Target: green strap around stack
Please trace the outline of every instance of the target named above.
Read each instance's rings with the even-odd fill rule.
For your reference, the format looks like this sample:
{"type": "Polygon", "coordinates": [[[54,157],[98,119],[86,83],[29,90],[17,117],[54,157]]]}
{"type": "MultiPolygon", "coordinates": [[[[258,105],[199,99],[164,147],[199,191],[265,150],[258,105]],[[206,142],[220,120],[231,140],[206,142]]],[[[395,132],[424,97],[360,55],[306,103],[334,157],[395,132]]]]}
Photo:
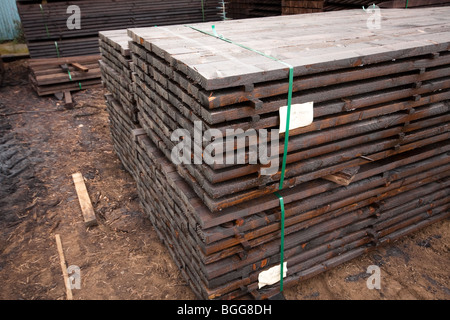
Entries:
{"type": "Polygon", "coordinates": [[[235,42],[222,36],[217,34],[214,24],[212,27],[213,33],[207,32],[194,27],[187,25],[187,27],[207,35],[212,36],[229,43],[233,44],[250,51],[254,52],[284,65],[289,68],[289,84],[287,104],[287,114],[285,134],[282,166],[279,186],[278,191],[273,193],[278,197],[281,211],[280,224],[281,237],[280,250],[280,291],[283,291],[284,256],[284,232],[285,216],[284,199],[279,193],[283,188],[284,181],[285,177],[286,161],[288,149],[289,131],[290,117],[292,97],[293,85],[294,70],[293,66],[272,56],[266,54],[260,51],[235,42]]]}
{"type": "Polygon", "coordinates": [[[202,19],[204,23],[205,21],[205,17],[204,4],[204,0],[201,0],[201,5],[202,15],[202,19]]]}
{"type": "MultiPolygon", "coordinates": [[[[45,20],[44,10],[42,4],[39,5],[43,20],[44,20],[44,24],[46,31],[47,38],[50,38],[50,35],[49,30],[47,24],[45,20]]],[[[57,41],[54,42],[55,46],[58,59],[59,57],[60,59],[60,54],[58,46],[57,41]]]]}
{"type": "MultiPolygon", "coordinates": [[[[72,77],[69,69],[68,72],[68,73],[70,81],[74,81],[72,79],[72,77]]],[[[78,84],[81,91],[82,89],[82,87],[81,82],[78,82],[78,84]]]]}
{"type": "MultiPolygon", "coordinates": [[[[47,24],[44,20],[45,29],[46,29],[47,38],[51,37],[50,36],[47,24]]],[[[38,5],[40,6],[40,8],[43,19],[45,18],[44,14],[44,10],[43,9],[42,4],[38,5]]]]}

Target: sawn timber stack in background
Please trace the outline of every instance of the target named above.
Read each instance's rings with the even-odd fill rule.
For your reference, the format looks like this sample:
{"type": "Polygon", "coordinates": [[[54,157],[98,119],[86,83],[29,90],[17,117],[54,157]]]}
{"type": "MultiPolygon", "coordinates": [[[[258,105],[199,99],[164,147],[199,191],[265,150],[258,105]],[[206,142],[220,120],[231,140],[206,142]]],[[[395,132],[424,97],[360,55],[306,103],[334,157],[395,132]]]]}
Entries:
{"type": "Polygon", "coordinates": [[[219,19],[218,1],[214,0],[203,1],[199,0],[99,0],[92,1],[88,0],[69,1],[63,0],[44,1],[38,0],[16,0],[17,6],[31,58],[45,58],[87,55],[99,55],[98,38],[98,32],[102,30],[111,30],[132,27],[164,25],[210,21],[214,21],[219,19]]]}
{"type": "MultiPolygon", "coordinates": [[[[128,58],[134,102],[122,98],[120,84],[102,67],[103,76],[112,88],[107,100],[111,121],[111,131],[119,156],[136,180],[141,204],[189,284],[198,297],[211,299],[270,298],[279,291],[279,283],[262,287],[259,277],[262,272],[280,264],[280,241],[284,237],[284,260],[287,264],[286,285],[308,278],[425,226],[449,216],[450,172],[450,8],[429,8],[420,10],[384,10],[381,30],[368,30],[364,12],[347,11],[291,16],[220,22],[215,25],[215,31],[222,39],[198,31],[213,33],[210,23],[186,26],[129,29],[128,58]],[[280,128],[279,109],[287,104],[289,68],[285,64],[293,66],[294,76],[292,84],[294,104],[313,102],[314,119],[311,125],[291,130],[287,150],[286,179],[280,192],[285,204],[285,233],[280,232],[280,202],[274,192],[278,191],[284,147],[284,135],[280,135],[276,156],[280,165],[277,173],[269,176],[260,175],[262,164],[249,164],[249,151],[255,142],[246,140],[246,162],[242,164],[219,163],[183,164],[175,165],[172,161],[172,150],[179,141],[172,139],[175,129],[184,129],[193,149],[199,148],[204,155],[211,146],[220,155],[220,141],[195,140],[196,124],[200,123],[203,132],[211,128],[224,135],[227,129],[276,129],[280,128]],[[236,44],[261,51],[280,60],[276,61],[236,44]],[[404,21],[414,21],[414,29],[404,21]]],[[[104,41],[114,48],[114,35],[105,33],[104,41]]],[[[115,68],[119,79],[121,64],[117,59],[115,68]]],[[[114,54],[106,50],[102,61],[114,54]]]]}
{"type": "Polygon", "coordinates": [[[100,68],[98,64],[99,54],[92,56],[86,56],[59,58],[41,59],[32,59],[28,61],[30,83],[39,96],[75,91],[84,89],[101,87],[101,77],[100,68]]]}

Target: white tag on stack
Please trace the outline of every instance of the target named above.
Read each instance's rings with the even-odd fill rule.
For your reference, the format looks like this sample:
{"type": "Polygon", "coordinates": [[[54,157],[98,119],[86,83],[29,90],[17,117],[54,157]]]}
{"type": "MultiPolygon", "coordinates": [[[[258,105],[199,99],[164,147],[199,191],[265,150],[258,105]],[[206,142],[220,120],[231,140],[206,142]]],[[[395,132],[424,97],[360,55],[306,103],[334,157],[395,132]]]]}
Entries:
{"type": "MultiPolygon", "coordinates": [[[[263,286],[270,285],[274,284],[280,281],[280,266],[282,265],[277,265],[267,270],[261,272],[258,276],[258,287],[259,289],[263,287],[263,286]]],[[[287,273],[287,262],[283,262],[283,278],[285,278],[287,273]]]]}
{"type": "MultiPolygon", "coordinates": [[[[296,104],[291,105],[290,115],[289,130],[292,130],[297,128],[304,127],[310,125],[313,121],[313,102],[306,102],[308,103],[296,104]]],[[[279,108],[280,120],[280,127],[279,132],[281,133],[285,132],[286,128],[287,112],[287,105],[279,108]]]]}

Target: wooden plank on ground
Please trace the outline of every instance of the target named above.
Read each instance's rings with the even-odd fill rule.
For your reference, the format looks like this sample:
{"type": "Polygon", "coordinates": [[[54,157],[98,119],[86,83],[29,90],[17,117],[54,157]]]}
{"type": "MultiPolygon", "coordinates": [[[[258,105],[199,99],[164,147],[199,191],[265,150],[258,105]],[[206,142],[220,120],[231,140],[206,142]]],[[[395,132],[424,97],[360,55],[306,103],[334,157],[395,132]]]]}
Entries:
{"type": "Polygon", "coordinates": [[[87,190],[82,174],[78,172],[72,175],[72,176],[78,196],[83,215],[86,227],[94,226],[98,224],[92,204],[88,194],[87,190]]]}
{"type": "Polygon", "coordinates": [[[69,280],[68,271],[67,273],[67,268],[63,251],[61,239],[59,234],[56,234],[55,237],[57,245],[57,249],[59,254],[61,268],[62,270],[66,291],[67,300],[73,300],[73,297],[69,280]]]}
{"type": "Polygon", "coordinates": [[[68,90],[64,92],[65,103],[66,107],[72,108],[73,106],[73,100],[71,94],[69,90],[68,90]]]}

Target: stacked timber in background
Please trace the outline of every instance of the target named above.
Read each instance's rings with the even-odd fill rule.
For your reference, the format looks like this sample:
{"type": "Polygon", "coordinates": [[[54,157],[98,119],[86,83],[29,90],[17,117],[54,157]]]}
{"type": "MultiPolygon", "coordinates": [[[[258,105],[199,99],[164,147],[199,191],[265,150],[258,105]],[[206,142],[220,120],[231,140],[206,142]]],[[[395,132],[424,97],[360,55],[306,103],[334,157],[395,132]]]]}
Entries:
{"type": "Polygon", "coordinates": [[[226,5],[227,17],[233,19],[253,18],[257,17],[280,16],[282,11],[281,6],[281,0],[227,0],[226,5]]]}
{"type": "Polygon", "coordinates": [[[450,0],[377,0],[373,1],[361,0],[227,0],[227,17],[234,19],[274,16],[282,15],[297,14],[344,10],[359,9],[365,8],[374,4],[381,8],[410,8],[440,6],[446,6],[450,5],[450,0]]]}
{"type": "Polygon", "coordinates": [[[322,12],[324,7],[324,0],[282,0],[282,14],[285,15],[290,14],[313,13],[318,12],[322,12]]]}
{"type": "Polygon", "coordinates": [[[98,31],[103,30],[109,30],[133,27],[190,23],[219,20],[218,2],[214,0],[134,0],[99,0],[93,1],[87,0],[69,1],[57,0],[44,2],[40,0],[29,1],[17,0],[17,5],[31,58],[44,58],[86,55],[94,55],[99,53],[98,42],[98,31]],[[74,22],[70,18],[76,11],[67,10],[70,5],[76,5],[80,10],[80,28],[68,29],[68,23],[74,22]]]}
{"type": "Polygon", "coordinates": [[[374,4],[381,8],[418,8],[438,6],[446,6],[450,5],[450,0],[377,0],[373,1],[359,0],[321,0],[324,1],[324,11],[335,11],[339,10],[360,9],[365,6],[365,8],[374,4]]]}
{"type": "Polygon", "coordinates": [[[32,59],[28,61],[28,66],[30,71],[29,78],[31,84],[39,96],[75,91],[84,89],[100,87],[100,81],[101,75],[98,63],[99,55],[85,56],[61,58],[41,59],[32,59]]]}
{"type": "MultiPolygon", "coordinates": [[[[349,11],[304,15],[301,20],[291,16],[216,23],[217,33],[240,44],[271,54],[294,68],[293,103],[315,102],[313,124],[290,131],[285,182],[280,192],[285,204],[284,260],[287,264],[286,286],[308,278],[450,215],[450,23],[450,11],[446,8],[420,10],[390,10],[383,14],[383,27],[374,34],[366,28],[366,16],[349,11]],[[410,29],[403,23],[404,19],[415,22],[416,29],[410,29]]],[[[286,105],[288,86],[288,68],[276,61],[185,26],[170,27],[129,29],[132,79],[132,84],[137,110],[137,123],[133,122],[123,105],[130,102],[113,93],[107,96],[114,142],[123,162],[134,162],[129,170],[136,179],[141,204],[197,297],[210,299],[269,298],[279,292],[278,283],[260,288],[260,273],[280,264],[280,201],[274,193],[279,188],[280,170],[271,177],[259,174],[263,164],[249,164],[249,151],[255,141],[247,140],[246,162],[242,164],[221,163],[173,164],[172,151],[179,140],[172,141],[174,131],[181,128],[188,132],[183,138],[204,155],[211,145],[220,156],[220,141],[195,140],[198,123],[203,131],[213,129],[225,135],[227,129],[279,129],[279,109],[286,105]]],[[[277,150],[274,154],[281,164],[285,140],[281,133],[277,150]]],[[[212,24],[198,24],[196,28],[209,33],[212,24]]],[[[114,36],[105,34],[104,41],[114,48],[114,36]]],[[[108,71],[101,68],[106,80],[108,71]]]]}

